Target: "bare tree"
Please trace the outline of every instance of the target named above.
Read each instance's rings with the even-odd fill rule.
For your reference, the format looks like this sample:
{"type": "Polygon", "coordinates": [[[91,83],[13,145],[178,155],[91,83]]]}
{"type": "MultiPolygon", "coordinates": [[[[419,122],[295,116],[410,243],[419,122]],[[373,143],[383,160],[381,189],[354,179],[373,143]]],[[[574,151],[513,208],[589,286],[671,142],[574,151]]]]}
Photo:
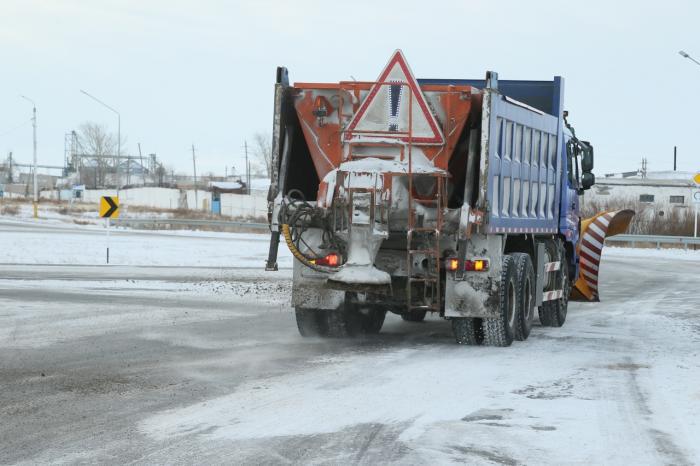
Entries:
{"type": "Polygon", "coordinates": [[[118,143],[116,135],[108,131],[106,127],[93,122],[85,122],[79,127],[78,134],[79,151],[84,159],[83,163],[88,162],[87,172],[88,178],[94,177],[92,184],[96,187],[105,185],[106,174],[109,170],[109,168],[116,169],[120,162],[115,155],[120,152],[124,153],[124,141],[122,138],[122,150],[118,152],[117,147],[118,143]]]}
{"type": "Polygon", "coordinates": [[[272,158],[271,149],[272,139],[269,133],[258,132],[254,135],[252,152],[257,161],[263,166],[264,174],[269,177],[272,171],[272,158]]]}
{"type": "Polygon", "coordinates": [[[113,155],[117,153],[117,137],[111,133],[103,126],[93,122],[84,122],[79,128],[79,135],[81,148],[85,153],[98,156],[113,155]]]}

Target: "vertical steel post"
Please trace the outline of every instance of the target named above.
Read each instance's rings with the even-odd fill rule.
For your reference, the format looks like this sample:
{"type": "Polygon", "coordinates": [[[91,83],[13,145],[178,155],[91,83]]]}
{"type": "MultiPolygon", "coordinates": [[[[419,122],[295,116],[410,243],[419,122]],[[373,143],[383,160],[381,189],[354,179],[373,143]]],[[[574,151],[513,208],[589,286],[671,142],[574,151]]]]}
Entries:
{"type": "Polygon", "coordinates": [[[193,144],[192,146],[193,170],[194,180],[195,202],[195,209],[198,209],[198,203],[197,184],[196,164],[195,153],[195,148],[193,144]]]}
{"type": "Polygon", "coordinates": [[[674,146],[674,160],[673,171],[675,172],[677,169],[677,146],[674,146]]]}
{"type": "Polygon", "coordinates": [[[33,174],[33,215],[35,219],[38,218],[38,195],[37,172],[37,126],[36,107],[34,104],[33,109],[33,174]]]}
{"type": "Polygon", "coordinates": [[[250,194],[250,168],[248,158],[248,151],[247,140],[245,140],[244,143],[245,158],[246,168],[246,192],[249,196],[250,194]]]}
{"type": "Polygon", "coordinates": [[[106,232],[106,263],[109,264],[109,244],[111,219],[106,217],[106,225],[107,223],[106,232]]]}
{"type": "Polygon", "coordinates": [[[20,96],[32,104],[33,108],[32,124],[33,128],[33,215],[35,219],[38,218],[38,196],[37,173],[37,127],[36,106],[35,102],[31,99],[23,95],[20,96]]]}

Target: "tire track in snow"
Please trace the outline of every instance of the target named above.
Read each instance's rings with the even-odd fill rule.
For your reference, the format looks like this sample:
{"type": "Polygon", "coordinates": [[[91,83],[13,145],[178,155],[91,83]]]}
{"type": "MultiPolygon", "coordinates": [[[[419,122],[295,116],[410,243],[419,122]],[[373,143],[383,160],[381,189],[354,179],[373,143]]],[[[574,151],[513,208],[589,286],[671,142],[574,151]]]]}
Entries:
{"type": "MultiPolygon", "coordinates": [[[[624,371],[626,379],[626,384],[630,398],[633,402],[636,409],[650,423],[654,413],[650,406],[647,394],[643,391],[639,382],[638,373],[639,369],[648,369],[649,365],[643,365],[634,363],[631,357],[626,357],[624,363],[620,364],[614,364],[607,367],[613,370],[619,370],[624,371]]],[[[672,437],[668,433],[652,427],[646,427],[646,433],[652,440],[655,450],[671,464],[676,465],[689,465],[694,464],[687,457],[681,448],[674,442],[672,437]]]]}

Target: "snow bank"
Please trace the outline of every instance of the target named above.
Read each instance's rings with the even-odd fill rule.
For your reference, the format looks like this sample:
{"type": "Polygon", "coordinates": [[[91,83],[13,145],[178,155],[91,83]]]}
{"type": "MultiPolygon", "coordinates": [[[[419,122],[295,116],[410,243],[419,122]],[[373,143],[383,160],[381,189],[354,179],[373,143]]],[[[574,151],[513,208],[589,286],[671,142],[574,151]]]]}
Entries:
{"type": "MultiPolygon", "coordinates": [[[[166,231],[147,232],[113,228],[109,239],[111,265],[199,266],[264,268],[269,246],[269,236],[265,234],[224,233],[220,232],[166,231]]],[[[48,264],[101,265],[106,263],[107,239],[105,229],[98,226],[72,226],[23,222],[7,222],[3,220],[0,230],[0,264],[48,264]]],[[[279,267],[292,268],[292,254],[282,245],[279,249],[279,267]]]]}
{"type": "Polygon", "coordinates": [[[695,251],[691,249],[686,250],[677,248],[667,249],[636,248],[614,247],[606,245],[603,251],[603,261],[606,256],[613,257],[640,257],[652,259],[666,259],[681,260],[700,261],[700,250],[695,251]]]}

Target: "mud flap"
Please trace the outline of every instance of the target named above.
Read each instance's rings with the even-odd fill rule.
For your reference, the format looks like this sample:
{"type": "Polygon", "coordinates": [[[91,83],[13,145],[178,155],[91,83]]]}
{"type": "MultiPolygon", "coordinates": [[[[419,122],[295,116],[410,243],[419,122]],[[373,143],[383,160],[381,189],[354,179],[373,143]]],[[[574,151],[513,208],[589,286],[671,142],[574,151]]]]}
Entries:
{"type": "Polygon", "coordinates": [[[595,302],[599,301],[598,282],[598,271],[605,238],[623,233],[626,231],[635,213],[633,210],[622,210],[610,212],[603,212],[583,221],[581,225],[581,238],[577,248],[579,259],[579,272],[578,277],[572,289],[570,300],[575,301],[588,301],[595,302]]]}

